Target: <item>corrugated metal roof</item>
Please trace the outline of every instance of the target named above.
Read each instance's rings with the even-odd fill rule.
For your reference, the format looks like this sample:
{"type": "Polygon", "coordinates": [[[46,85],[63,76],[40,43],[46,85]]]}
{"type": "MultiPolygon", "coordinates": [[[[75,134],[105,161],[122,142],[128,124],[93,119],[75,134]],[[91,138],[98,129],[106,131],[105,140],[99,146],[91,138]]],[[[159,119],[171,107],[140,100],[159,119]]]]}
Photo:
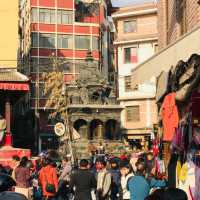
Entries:
{"type": "Polygon", "coordinates": [[[25,82],[29,81],[29,78],[28,77],[13,69],[14,70],[10,69],[0,69],[0,82],[4,82],[2,81],[9,82],[25,82]]]}

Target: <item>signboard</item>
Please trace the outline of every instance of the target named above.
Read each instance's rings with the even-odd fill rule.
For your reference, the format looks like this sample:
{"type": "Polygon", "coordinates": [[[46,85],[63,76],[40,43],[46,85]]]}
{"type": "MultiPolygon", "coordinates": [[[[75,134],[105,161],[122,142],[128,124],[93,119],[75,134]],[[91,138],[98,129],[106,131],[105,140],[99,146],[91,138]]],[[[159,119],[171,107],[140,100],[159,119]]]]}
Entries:
{"type": "Polygon", "coordinates": [[[61,136],[63,136],[65,132],[65,125],[63,123],[59,122],[60,123],[56,123],[56,125],[54,127],[55,134],[60,137],[61,136]]]}

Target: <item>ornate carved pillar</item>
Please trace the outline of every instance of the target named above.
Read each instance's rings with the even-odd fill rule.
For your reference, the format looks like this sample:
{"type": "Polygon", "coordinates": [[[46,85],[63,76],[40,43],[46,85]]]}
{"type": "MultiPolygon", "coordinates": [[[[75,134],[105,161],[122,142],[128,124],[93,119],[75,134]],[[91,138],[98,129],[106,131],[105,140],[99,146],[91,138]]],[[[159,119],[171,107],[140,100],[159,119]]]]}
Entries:
{"type": "Polygon", "coordinates": [[[79,134],[80,134],[82,139],[88,139],[88,125],[85,125],[81,126],[79,130],[79,134]]]}
{"type": "Polygon", "coordinates": [[[98,134],[96,135],[98,135],[98,139],[102,140],[104,136],[104,129],[102,124],[99,124],[97,127],[98,134]]]}
{"type": "Polygon", "coordinates": [[[6,127],[6,131],[5,140],[5,144],[3,145],[7,146],[11,146],[12,145],[12,141],[11,128],[11,107],[10,98],[7,98],[5,104],[5,111],[6,127]]]}

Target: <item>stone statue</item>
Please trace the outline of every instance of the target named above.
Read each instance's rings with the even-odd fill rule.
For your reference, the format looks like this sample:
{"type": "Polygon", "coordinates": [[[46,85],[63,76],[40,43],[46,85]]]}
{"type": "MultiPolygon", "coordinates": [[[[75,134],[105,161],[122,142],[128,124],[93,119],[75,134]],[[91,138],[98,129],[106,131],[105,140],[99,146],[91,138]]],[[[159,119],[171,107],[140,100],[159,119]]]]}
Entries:
{"type": "Polygon", "coordinates": [[[88,104],[89,103],[89,99],[88,90],[86,87],[82,87],[79,89],[80,93],[80,97],[83,104],[88,104]]]}

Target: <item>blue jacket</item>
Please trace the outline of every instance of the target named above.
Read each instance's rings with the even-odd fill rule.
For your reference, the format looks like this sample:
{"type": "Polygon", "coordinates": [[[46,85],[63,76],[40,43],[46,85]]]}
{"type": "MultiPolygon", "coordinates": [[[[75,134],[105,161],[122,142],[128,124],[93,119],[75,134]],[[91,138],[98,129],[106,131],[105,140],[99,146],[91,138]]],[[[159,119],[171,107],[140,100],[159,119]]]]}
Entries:
{"type": "Polygon", "coordinates": [[[145,177],[136,175],[137,176],[134,176],[128,181],[127,186],[129,188],[127,188],[130,192],[131,200],[144,200],[149,194],[151,188],[164,187],[166,186],[166,182],[164,181],[160,181],[153,178],[149,181],[146,180],[145,177]]]}

